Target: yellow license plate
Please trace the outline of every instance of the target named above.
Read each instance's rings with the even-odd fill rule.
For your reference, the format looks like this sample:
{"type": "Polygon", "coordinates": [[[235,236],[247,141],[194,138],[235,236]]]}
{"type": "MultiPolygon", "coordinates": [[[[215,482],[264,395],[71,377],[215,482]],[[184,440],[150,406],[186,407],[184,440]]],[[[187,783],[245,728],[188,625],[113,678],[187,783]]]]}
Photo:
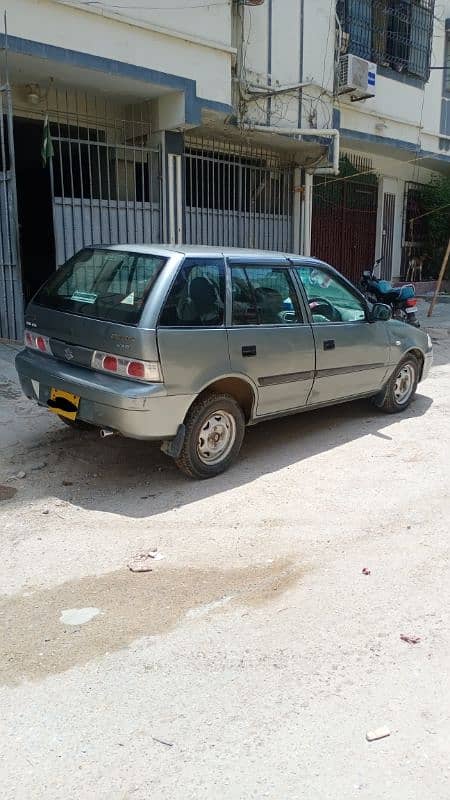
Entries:
{"type": "Polygon", "coordinates": [[[80,397],[69,392],[53,388],[51,388],[49,400],[47,401],[47,405],[50,411],[57,414],[61,417],[71,420],[75,420],[77,415],[80,401],[80,397]]]}

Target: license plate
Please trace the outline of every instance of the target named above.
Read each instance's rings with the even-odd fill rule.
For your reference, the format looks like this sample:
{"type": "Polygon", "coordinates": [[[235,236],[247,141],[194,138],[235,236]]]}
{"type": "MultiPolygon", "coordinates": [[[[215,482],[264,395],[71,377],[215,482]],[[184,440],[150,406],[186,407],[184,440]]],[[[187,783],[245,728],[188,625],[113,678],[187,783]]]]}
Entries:
{"type": "Polygon", "coordinates": [[[75,420],[77,415],[80,401],[80,397],[69,392],[53,388],[51,388],[49,398],[47,402],[48,409],[53,413],[70,420],[75,420]]]}
{"type": "Polygon", "coordinates": [[[407,308],[405,309],[408,314],[412,313],[416,313],[416,309],[417,310],[414,306],[414,308],[407,308]]]}

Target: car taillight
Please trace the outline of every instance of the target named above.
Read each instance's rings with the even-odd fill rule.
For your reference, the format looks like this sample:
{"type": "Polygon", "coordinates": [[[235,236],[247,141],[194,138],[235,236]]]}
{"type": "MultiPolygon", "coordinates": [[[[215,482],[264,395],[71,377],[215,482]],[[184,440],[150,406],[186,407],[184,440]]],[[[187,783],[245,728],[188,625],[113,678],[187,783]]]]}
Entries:
{"type": "Polygon", "coordinates": [[[113,356],[108,355],[103,358],[102,364],[102,368],[107,371],[117,372],[118,368],[118,359],[113,356]]]}
{"type": "Polygon", "coordinates": [[[417,299],[415,298],[410,298],[405,301],[405,306],[410,308],[412,307],[416,307],[417,305],[417,299]]]}
{"type": "Polygon", "coordinates": [[[145,366],[143,362],[135,361],[131,361],[127,366],[127,374],[132,377],[143,379],[145,376],[145,366]]]}
{"type": "Polygon", "coordinates": [[[37,336],[36,339],[36,345],[38,349],[42,352],[46,352],[47,347],[46,342],[46,341],[43,336],[37,336]]]}
{"type": "Polygon", "coordinates": [[[106,353],[99,351],[94,351],[91,361],[91,367],[96,370],[113,373],[119,377],[148,382],[161,382],[162,379],[159,362],[150,362],[127,358],[106,353]]]}
{"type": "Polygon", "coordinates": [[[25,346],[38,351],[51,355],[52,351],[50,346],[50,342],[49,338],[40,334],[34,333],[25,330],[24,340],[25,346]]]}

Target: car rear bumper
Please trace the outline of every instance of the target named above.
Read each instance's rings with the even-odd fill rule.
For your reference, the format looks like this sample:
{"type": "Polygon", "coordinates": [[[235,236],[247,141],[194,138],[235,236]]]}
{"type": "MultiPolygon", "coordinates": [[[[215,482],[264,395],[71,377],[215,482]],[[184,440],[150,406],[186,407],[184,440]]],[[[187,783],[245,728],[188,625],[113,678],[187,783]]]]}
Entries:
{"type": "Polygon", "coordinates": [[[80,396],[80,400],[77,418],[96,426],[111,429],[127,437],[142,439],[169,439],[174,437],[188,410],[195,397],[186,395],[168,395],[163,384],[145,384],[114,377],[80,367],[65,364],[50,356],[40,354],[25,349],[16,356],[16,368],[24,395],[46,407],[52,387],[80,396]]]}

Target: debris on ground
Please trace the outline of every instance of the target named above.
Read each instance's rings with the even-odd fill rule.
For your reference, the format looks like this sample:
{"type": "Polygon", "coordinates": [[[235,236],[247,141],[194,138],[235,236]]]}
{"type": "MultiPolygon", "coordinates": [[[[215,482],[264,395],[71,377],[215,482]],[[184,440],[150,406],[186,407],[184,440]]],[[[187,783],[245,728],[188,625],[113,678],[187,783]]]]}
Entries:
{"type": "Polygon", "coordinates": [[[62,486],[68,487],[73,485],[73,482],[68,480],[63,480],[62,482],[62,486]]]}
{"type": "Polygon", "coordinates": [[[0,485],[0,502],[5,501],[11,499],[17,494],[17,489],[8,486],[2,485],[0,485]]]}
{"type": "Polygon", "coordinates": [[[86,608],[70,609],[63,610],[59,619],[61,623],[69,625],[81,625],[90,621],[100,613],[100,609],[93,607],[84,607],[86,608]]]}
{"type": "Polygon", "coordinates": [[[362,570],[362,574],[366,575],[370,575],[371,574],[371,570],[367,567],[364,567],[362,570]]]}
{"type": "Polygon", "coordinates": [[[173,747],[173,743],[171,743],[153,736],[152,737],[152,738],[154,741],[164,745],[168,747],[173,747]]]}
{"type": "Polygon", "coordinates": [[[400,634],[400,639],[405,642],[409,644],[413,644],[414,645],[420,643],[421,639],[420,637],[416,636],[409,636],[404,634],[400,634]]]}
{"type": "Polygon", "coordinates": [[[34,471],[38,471],[44,469],[46,466],[47,468],[47,462],[44,461],[44,462],[37,464],[31,467],[31,470],[34,471]]]}
{"type": "Polygon", "coordinates": [[[366,734],[366,738],[368,742],[374,741],[385,738],[390,736],[390,732],[389,728],[385,727],[381,727],[372,731],[368,731],[366,734]]]}
{"type": "Polygon", "coordinates": [[[26,477],[26,472],[24,471],[20,471],[17,473],[12,475],[6,480],[11,481],[18,479],[22,479],[26,477]]]}
{"type": "Polygon", "coordinates": [[[152,571],[152,565],[154,561],[161,560],[165,557],[162,554],[158,552],[157,548],[153,548],[147,551],[139,553],[132,557],[128,563],[129,569],[134,572],[141,572],[152,571]]]}

